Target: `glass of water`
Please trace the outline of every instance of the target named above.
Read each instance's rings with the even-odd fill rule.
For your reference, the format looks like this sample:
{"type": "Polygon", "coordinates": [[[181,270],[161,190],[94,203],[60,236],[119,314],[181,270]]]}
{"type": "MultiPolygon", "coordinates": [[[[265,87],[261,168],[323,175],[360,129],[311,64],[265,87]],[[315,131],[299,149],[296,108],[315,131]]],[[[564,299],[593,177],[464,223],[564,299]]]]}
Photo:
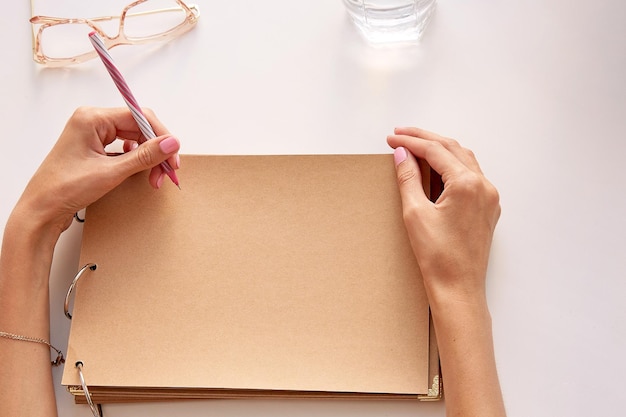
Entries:
{"type": "Polygon", "coordinates": [[[414,42],[420,38],[429,21],[436,4],[436,0],[343,0],[349,14],[356,26],[368,41],[375,44],[414,42]]]}

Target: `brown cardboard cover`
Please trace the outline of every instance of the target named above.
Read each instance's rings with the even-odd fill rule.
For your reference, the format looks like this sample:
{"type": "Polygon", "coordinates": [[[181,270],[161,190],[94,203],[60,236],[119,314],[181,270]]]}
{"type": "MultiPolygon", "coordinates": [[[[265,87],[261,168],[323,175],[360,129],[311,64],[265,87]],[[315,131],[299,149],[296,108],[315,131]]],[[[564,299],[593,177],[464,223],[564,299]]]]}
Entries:
{"type": "Polygon", "coordinates": [[[425,394],[431,385],[433,364],[429,355],[429,307],[420,275],[402,221],[401,204],[391,155],[209,156],[183,156],[179,175],[182,191],[166,181],[161,190],[152,190],[144,173],[135,175],[86,210],[80,264],[95,262],[98,268],[80,279],[76,288],[66,367],[63,376],[63,385],[80,385],[74,362],[83,361],[86,382],[97,395],[98,390],[174,392],[169,398],[185,398],[185,392],[210,391],[212,396],[225,397],[239,393],[326,393],[327,397],[364,394],[425,394]]]}

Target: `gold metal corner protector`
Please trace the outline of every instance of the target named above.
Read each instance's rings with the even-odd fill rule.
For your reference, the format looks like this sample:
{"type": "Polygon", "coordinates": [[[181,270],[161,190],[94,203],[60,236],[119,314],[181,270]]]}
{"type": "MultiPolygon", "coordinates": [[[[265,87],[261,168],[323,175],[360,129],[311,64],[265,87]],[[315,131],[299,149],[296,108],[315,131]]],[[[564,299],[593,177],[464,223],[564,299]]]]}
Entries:
{"type": "Polygon", "coordinates": [[[68,392],[74,396],[84,396],[84,392],[82,386],[70,385],[69,384],[66,388],[68,392]]]}
{"type": "Polygon", "coordinates": [[[435,375],[433,379],[432,386],[428,390],[428,394],[424,395],[418,395],[418,400],[423,401],[439,401],[442,397],[443,391],[443,387],[441,378],[439,375],[435,375]]]}

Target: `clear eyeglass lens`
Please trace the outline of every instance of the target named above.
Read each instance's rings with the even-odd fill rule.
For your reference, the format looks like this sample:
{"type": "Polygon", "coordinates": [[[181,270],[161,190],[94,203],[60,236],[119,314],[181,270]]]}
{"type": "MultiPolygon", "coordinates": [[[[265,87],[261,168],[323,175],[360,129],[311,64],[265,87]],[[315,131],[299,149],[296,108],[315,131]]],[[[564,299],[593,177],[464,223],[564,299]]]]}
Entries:
{"type": "Polygon", "coordinates": [[[165,33],[181,25],[185,21],[186,13],[184,9],[174,0],[149,0],[131,8],[127,12],[124,22],[124,33],[128,39],[139,39],[153,36],[165,33]]]}
{"type": "Polygon", "coordinates": [[[54,25],[45,28],[41,34],[40,42],[42,51],[47,57],[59,59],[64,58],[70,58],[92,51],[93,48],[88,38],[88,34],[94,30],[88,24],[74,23],[54,25]]]}

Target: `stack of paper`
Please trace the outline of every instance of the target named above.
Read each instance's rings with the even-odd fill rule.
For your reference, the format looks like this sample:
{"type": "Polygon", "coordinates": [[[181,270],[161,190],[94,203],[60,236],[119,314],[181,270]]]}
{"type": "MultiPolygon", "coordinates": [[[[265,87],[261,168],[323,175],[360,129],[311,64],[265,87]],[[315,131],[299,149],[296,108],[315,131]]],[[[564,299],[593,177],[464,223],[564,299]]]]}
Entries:
{"type": "MultiPolygon", "coordinates": [[[[298,156],[183,156],[179,175],[182,191],[166,181],[159,191],[150,188],[145,173],[134,176],[86,210],[80,264],[95,263],[98,268],[83,275],[76,286],[71,331],[63,381],[79,402],[85,400],[75,363],[81,360],[86,383],[95,402],[110,402],[204,398],[275,397],[372,398],[440,398],[438,357],[424,286],[402,222],[401,204],[391,155],[302,155],[298,156]]],[[[423,169],[426,191],[431,192],[429,169],[423,169]]]]}

